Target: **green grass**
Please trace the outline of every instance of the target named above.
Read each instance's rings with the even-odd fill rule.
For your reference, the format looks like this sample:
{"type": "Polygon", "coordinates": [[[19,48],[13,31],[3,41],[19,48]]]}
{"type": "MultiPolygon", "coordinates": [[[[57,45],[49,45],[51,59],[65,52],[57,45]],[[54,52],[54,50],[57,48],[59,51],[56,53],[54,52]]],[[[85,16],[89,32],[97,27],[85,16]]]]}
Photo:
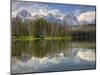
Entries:
{"type": "Polygon", "coordinates": [[[21,36],[15,37],[17,36],[13,36],[12,39],[15,40],[41,40],[39,39],[48,40],[70,40],[73,39],[69,36],[61,37],[52,37],[46,36],[42,38],[40,37],[27,36],[21,36]]]}

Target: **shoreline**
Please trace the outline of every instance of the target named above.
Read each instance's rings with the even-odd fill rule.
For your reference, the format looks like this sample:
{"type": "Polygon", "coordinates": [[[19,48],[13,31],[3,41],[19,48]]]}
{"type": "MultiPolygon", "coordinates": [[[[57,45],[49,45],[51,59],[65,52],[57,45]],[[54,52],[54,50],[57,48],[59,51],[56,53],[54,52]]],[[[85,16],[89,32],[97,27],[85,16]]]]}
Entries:
{"type": "Polygon", "coordinates": [[[15,37],[17,36],[12,36],[12,40],[71,40],[73,38],[71,36],[59,37],[47,37],[49,36],[43,37],[39,37],[27,36],[21,36],[15,37]]]}

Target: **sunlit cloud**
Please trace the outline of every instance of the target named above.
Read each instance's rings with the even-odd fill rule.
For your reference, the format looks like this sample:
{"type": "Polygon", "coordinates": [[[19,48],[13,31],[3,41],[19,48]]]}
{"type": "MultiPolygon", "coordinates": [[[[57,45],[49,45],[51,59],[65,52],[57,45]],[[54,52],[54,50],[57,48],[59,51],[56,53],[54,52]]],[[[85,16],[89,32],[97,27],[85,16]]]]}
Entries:
{"type": "Polygon", "coordinates": [[[90,11],[83,13],[78,16],[78,20],[81,22],[82,21],[86,21],[88,23],[93,23],[95,20],[96,15],[94,14],[96,14],[95,11],[90,11]]]}

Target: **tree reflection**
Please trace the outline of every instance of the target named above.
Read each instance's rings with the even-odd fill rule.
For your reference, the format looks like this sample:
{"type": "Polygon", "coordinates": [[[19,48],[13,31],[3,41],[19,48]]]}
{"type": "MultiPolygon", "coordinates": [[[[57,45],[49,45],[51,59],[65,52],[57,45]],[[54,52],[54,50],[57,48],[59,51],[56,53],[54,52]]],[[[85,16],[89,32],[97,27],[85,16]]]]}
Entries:
{"type": "Polygon", "coordinates": [[[64,40],[37,40],[33,41],[14,41],[12,45],[12,55],[13,57],[16,56],[18,60],[19,59],[23,61],[27,60],[25,61],[29,60],[32,56],[39,58],[42,58],[47,56],[51,57],[55,56],[55,54],[63,52],[66,56],[67,55],[68,49],[69,47],[70,49],[71,43],[71,42],[64,40]]]}

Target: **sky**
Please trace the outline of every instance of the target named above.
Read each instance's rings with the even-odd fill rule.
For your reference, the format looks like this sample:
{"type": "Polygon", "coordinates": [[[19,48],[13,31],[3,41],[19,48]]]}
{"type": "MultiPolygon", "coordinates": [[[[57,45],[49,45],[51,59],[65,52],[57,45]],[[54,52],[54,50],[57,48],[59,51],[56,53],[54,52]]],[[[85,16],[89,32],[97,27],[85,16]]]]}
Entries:
{"type": "Polygon", "coordinates": [[[54,14],[54,15],[58,14],[56,15],[62,15],[63,16],[67,14],[74,14],[76,17],[77,15],[77,17],[79,21],[84,20],[86,20],[90,22],[94,20],[96,15],[95,16],[96,10],[95,6],[83,5],[78,5],[68,4],[64,4],[50,3],[45,3],[33,2],[19,1],[12,1],[12,16],[16,16],[16,14],[22,10],[27,10],[28,11],[33,15],[38,14],[36,13],[41,14],[42,14],[46,15],[50,13],[54,14]]]}

